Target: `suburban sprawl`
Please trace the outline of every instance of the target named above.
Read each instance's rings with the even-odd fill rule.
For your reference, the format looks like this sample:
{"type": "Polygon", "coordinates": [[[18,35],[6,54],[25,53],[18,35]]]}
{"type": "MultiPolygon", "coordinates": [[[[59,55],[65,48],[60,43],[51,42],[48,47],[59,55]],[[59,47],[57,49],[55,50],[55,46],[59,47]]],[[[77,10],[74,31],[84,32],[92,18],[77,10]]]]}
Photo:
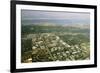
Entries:
{"type": "Polygon", "coordinates": [[[90,35],[89,26],[86,25],[82,26],[83,25],[75,26],[71,25],[73,26],[66,25],[68,26],[62,26],[50,25],[44,24],[46,25],[22,25],[21,28],[22,32],[21,30],[21,62],[24,63],[38,62],[42,62],[59,61],[67,61],[84,60],[89,60],[90,58],[90,38],[89,40],[90,35]]]}

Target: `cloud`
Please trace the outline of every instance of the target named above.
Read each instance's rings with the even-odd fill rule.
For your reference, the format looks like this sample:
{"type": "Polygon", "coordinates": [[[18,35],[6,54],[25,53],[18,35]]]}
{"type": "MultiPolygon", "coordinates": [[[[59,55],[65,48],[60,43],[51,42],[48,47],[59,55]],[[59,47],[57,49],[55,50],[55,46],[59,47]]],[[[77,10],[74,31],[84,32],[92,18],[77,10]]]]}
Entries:
{"type": "Polygon", "coordinates": [[[90,19],[90,13],[76,12],[67,12],[63,11],[65,12],[58,11],[60,12],[54,11],[46,11],[32,10],[22,10],[21,13],[22,20],[57,20],[55,21],[59,20],[57,21],[61,20],[59,21],[64,20],[68,20],[73,21],[73,20],[77,22],[82,21],[87,22],[88,21],[89,23],[90,19]]]}

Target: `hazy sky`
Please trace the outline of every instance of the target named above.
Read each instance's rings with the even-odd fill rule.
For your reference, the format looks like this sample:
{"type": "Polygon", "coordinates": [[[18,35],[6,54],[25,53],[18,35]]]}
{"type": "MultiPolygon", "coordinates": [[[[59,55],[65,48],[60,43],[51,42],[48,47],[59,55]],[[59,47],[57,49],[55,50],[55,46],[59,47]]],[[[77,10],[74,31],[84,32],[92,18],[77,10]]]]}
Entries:
{"type": "Polygon", "coordinates": [[[22,21],[25,20],[23,21],[28,20],[26,21],[31,20],[35,21],[32,23],[41,23],[39,22],[43,23],[41,22],[45,23],[43,22],[56,23],[58,22],[64,24],[71,23],[72,24],[73,23],[78,24],[76,23],[86,24],[90,24],[90,14],[89,13],[85,13],[81,12],[81,13],[76,12],[78,13],[74,12],[62,12],[48,11],[42,11],[28,10],[21,10],[21,17],[22,21]]]}

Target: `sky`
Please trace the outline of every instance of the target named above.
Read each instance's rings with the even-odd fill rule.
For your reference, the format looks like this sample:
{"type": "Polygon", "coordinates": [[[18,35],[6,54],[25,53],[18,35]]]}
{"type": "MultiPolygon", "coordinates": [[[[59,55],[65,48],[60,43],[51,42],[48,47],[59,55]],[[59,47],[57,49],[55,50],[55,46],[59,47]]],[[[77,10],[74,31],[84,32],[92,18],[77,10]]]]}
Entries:
{"type": "Polygon", "coordinates": [[[60,25],[73,24],[90,24],[90,13],[76,12],[69,12],[65,11],[67,12],[63,11],[64,12],[58,11],[59,12],[55,11],[42,11],[36,10],[38,11],[34,10],[21,10],[21,17],[22,23],[23,25],[28,24],[32,24],[47,23],[51,23],[60,25]]]}

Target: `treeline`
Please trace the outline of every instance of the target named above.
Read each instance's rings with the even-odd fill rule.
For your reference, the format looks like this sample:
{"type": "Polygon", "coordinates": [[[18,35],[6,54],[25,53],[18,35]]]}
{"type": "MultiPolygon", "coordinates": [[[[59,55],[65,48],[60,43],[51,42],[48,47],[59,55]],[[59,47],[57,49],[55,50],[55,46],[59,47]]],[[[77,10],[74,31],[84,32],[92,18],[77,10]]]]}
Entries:
{"type": "Polygon", "coordinates": [[[31,34],[38,33],[45,33],[58,32],[66,32],[79,33],[89,33],[89,29],[84,29],[73,27],[68,26],[70,27],[65,26],[67,27],[59,26],[47,26],[33,25],[22,25],[21,30],[22,34],[29,34],[33,33],[31,34]]]}

